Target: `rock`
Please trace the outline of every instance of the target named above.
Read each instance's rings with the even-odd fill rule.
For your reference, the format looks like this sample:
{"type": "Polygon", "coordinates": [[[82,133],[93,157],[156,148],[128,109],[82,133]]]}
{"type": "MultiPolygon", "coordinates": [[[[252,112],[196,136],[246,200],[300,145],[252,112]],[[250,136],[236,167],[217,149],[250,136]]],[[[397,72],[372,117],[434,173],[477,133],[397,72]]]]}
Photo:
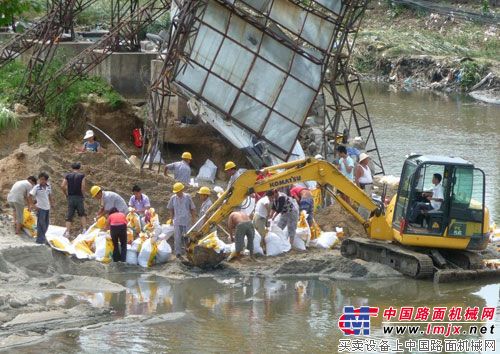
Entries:
{"type": "Polygon", "coordinates": [[[15,103],[14,106],[14,112],[18,115],[27,114],[29,113],[29,109],[24,105],[19,103],[15,103]]]}

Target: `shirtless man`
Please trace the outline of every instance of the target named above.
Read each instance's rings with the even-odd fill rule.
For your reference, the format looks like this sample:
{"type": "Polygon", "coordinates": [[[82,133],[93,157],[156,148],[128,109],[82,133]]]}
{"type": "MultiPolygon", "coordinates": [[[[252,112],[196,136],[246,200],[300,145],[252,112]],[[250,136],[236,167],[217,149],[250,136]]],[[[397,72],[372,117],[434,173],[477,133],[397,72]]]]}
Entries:
{"type": "Polygon", "coordinates": [[[228,224],[228,228],[231,239],[232,242],[236,242],[235,252],[231,254],[228,260],[234,259],[240,256],[244,248],[244,241],[245,235],[247,238],[247,247],[250,253],[250,258],[253,259],[253,244],[255,233],[254,227],[252,222],[250,218],[246,213],[242,212],[235,211],[229,215],[228,224]]]}

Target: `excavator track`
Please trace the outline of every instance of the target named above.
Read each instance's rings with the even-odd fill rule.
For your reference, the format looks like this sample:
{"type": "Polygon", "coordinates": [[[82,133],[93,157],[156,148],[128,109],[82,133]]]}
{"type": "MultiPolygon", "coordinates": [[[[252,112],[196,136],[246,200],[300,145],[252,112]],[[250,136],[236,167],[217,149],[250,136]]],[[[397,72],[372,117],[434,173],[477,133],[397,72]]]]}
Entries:
{"type": "Polygon", "coordinates": [[[434,274],[434,267],[432,259],[427,255],[403,248],[397,245],[383,242],[375,241],[356,237],[346,239],[342,242],[341,249],[341,254],[346,257],[351,258],[358,258],[366,261],[384,264],[389,266],[403,274],[416,279],[421,279],[432,278],[434,274]]]}

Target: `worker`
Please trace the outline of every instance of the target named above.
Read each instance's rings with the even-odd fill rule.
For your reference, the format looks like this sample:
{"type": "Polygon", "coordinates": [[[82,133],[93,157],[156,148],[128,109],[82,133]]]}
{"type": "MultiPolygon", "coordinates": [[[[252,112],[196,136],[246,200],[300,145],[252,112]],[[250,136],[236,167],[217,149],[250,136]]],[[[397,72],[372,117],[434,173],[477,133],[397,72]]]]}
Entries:
{"type": "Polygon", "coordinates": [[[166,176],[168,171],[173,171],[175,181],[185,184],[189,184],[191,175],[191,169],[190,165],[192,160],[192,156],[190,152],[183,152],[181,156],[182,160],[177,162],[171,163],[166,165],[164,171],[164,175],[166,176]]]}
{"type": "Polygon", "coordinates": [[[231,238],[231,242],[235,242],[235,252],[231,254],[228,260],[232,260],[237,258],[241,256],[241,252],[244,250],[245,244],[244,239],[246,235],[247,239],[247,248],[250,253],[250,258],[253,259],[253,245],[255,234],[255,230],[252,222],[250,218],[246,213],[238,211],[230,213],[228,220],[228,230],[231,238]]]}
{"type": "Polygon", "coordinates": [[[242,173],[246,171],[246,169],[241,169],[243,168],[237,169],[237,168],[236,164],[232,161],[228,161],[227,163],[226,161],[225,167],[224,169],[227,174],[229,177],[227,188],[229,188],[234,182],[242,173]]]}
{"type": "Polygon", "coordinates": [[[265,244],[264,239],[267,233],[266,227],[267,225],[268,219],[271,213],[271,207],[269,197],[265,195],[259,199],[256,204],[254,214],[253,220],[253,224],[255,228],[261,236],[261,245],[265,251],[265,244]]]}
{"type": "Polygon", "coordinates": [[[26,179],[15,182],[9,192],[7,197],[7,201],[14,211],[13,215],[13,219],[15,228],[15,233],[20,235],[22,227],[24,223],[24,208],[29,205],[28,202],[28,196],[34,185],[36,185],[37,181],[36,177],[30,176],[26,179]]]}
{"type": "Polygon", "coordinates": [[[338,164],[340,169],[341,173],[352,181],[354,180],[354,162],[352,158],[347,154],[347,150],[345,146],[339,145],[337,149],[339,156],[338,164]]]}
{"type": "Polygon", "coordinates": [[[42,171],[38,176],[38,184],[35,185],[30,192],[28,199],[31,210],[35,209],[37,212],[37,234],[36,243],[40,244],[44,244],[47,242],[45,236],[47,230],[49,225],[50,217],[50,210],[54,205],[51,186],[48,182],[49,178],[48,174],[42,171]]]}
{"type": "Polygon", "coordinates": [[[299,218],[299,211],[296,203],[293,198],[290,197],[283,193],[279,192],[276,190],[273,190],[266,192],[266,193],[271,203],[272,214],[271,219],[274,220],[278,214],[280,214],[280,218],[277,226],[283,229],[287,226],[290,244],[293,244],[294,239],[296,232],[297,225],[299,218]]]}
{"type": "Polygon", "coordinates": [[[95,140],[95,135],[93,131],[94,130],[87,130],[85,135],[84,138],[85,141],[81,150],[81,152],[101,152],[102,150],[101,146],[99,142],[95,140]]]}
{"type": "Polygon", "coordinates": [[[72,171],[65,176],[61,186],[67,199],[68,207],[66,218],[66,227],[65,236],[69,238],[72,223],[75,212],[75,210],[80,218],[83,232],[87,229],[87,223],[84,203],[84,199],[86,184],[85,175],[80,172],[81,164],[76,162],[71,165],[72,171]]]}
{"type": "Polygon", "coordinates": [[[360,188],[364,190],[367,195],[371,197],[372,186],[373,184],[373,179],[370,167],[369,168],[370,156],[365,153],[361,153],[359,158],[359,162],[355,170],[355,182],[360,188]]]}
{"type": "Polygon", "coordinates": [[[195,206],[190,195],[183,192],[185,187],[182,183],[178,182],[173,185],[173,194],[168,203],[167,208],[170,212],[171,219],[173,220],[174,232],[174,250],[177,258],[181,258],[181,255],[185,253],[184,238],[191,224],[192,220],[195,216],[195,206]]]}
{"type": "Polygon", "coordinates": [[[126,262],[127,246],[127,222],[126,215],[123,213],[118,211],[116,207],[114,207],[109,211],[109,215],[107,220],[110,233],[113,244],[113,253],[112,257],[114,262],[126,262]],[[118,243],[120,243],[120,248],[118,244],[118,243]]]}
{"type": "Polygon", "coordinates": [[[211,193],[210,189],[208,187],[204,186],[205,187],[201,187],[197,193],[202,203],[201,204],[200,208],[199,215],[202,216],[206,214],[208,210],[212,205],[213,204],[210,198],[209,198],[211,193]]]}
{"type": "Polygon", "coordinates": [[[309,189],[301,186],[294,186],[290,191],[290,196],[296,200],[299,206],[299,213],[303,211],[307,212],[307,221],[309,225],[313,225],[314,199],[312,194],[309,189]]]}
{"type": "Polygon", "coordinates": [[[129,206],[134,209],[137,214],[142,217],[145,215],[146,210],[149,210],[151,206],[149,198],[146,194],[142,193],[142,190],[140,186],[136,185],[134,185],[132,189],[132,193],[133,193],[129,201],[129,206]]]}
{"type": "Polygon", "coordinates": [[[442,175],[438,173],[433,174],[432,182],[434,186],[431,191],[425,192],[423,194],[424,197],[427,198],[427,202],[417,202],[413,208],[411,212],[410,218],[410,222],[417,222],[420,214],[424,214],[428,211],[433,210],[439,210],[441,207],[444,200],[444,193],[443,188],[441,183],[442,179],[442,175]]]}
{"type": "Polygon", "coordinates": [[[118,194],[114,192],[110,191],[103,191],[100,186],[95,185],[90,189],[91,197],[100,201],[100,209],[97,214],[97,218],[98,217],[109,214],[110,210],[116,208],[120,212],[126,215],[128,212],[128,207],[124,199],[118,194]]]}

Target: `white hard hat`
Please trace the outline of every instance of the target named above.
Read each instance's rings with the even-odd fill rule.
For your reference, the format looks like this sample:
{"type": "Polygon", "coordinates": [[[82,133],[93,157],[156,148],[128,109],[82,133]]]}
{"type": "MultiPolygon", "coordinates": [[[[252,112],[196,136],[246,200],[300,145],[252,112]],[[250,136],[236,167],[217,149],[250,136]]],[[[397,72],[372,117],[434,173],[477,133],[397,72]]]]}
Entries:
{"type": "Polygon", "coordinates": [[[88,139],[94,136],[94,134],[93,130],[87,130],[84,137],[84,141],[86,139],[88,139]]]}

